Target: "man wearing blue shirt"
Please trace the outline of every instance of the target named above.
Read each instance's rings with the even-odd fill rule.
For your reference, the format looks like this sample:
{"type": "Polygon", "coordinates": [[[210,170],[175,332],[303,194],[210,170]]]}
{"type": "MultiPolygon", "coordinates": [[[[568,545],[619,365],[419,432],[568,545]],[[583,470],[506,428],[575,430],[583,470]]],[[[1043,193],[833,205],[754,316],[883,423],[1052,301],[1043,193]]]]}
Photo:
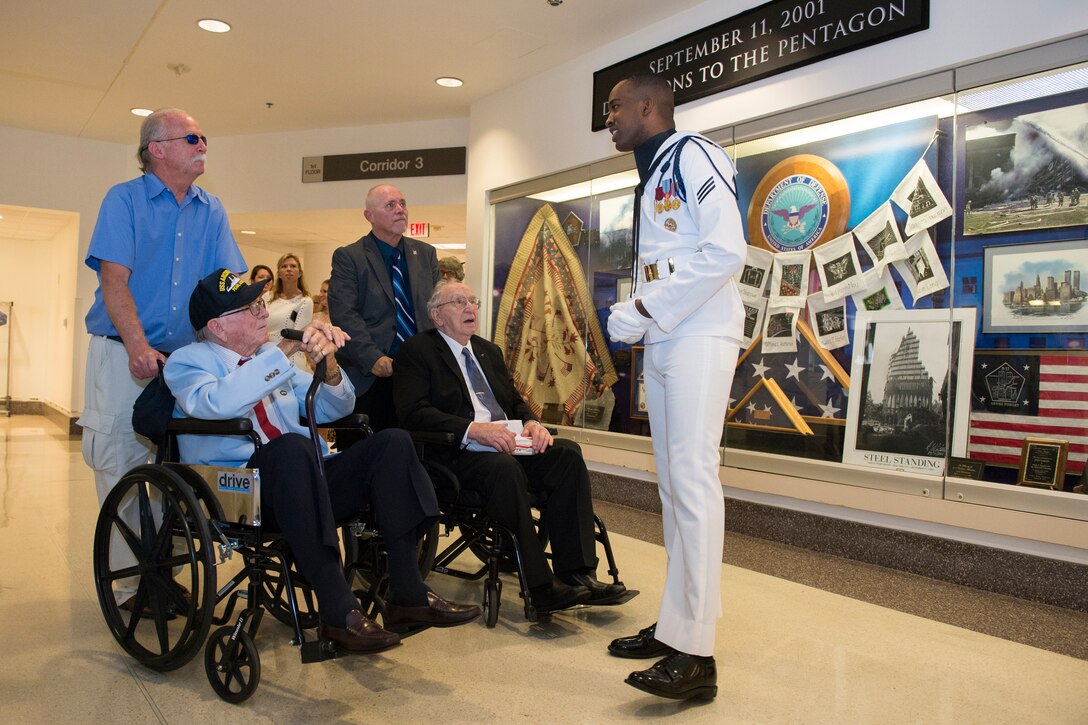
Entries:
{"type": "MultiPolygon", "coordinates": [[[[219,267],[243,272],[247,268],[230,230],[227,215],[219,199],[193,184],[205,169],[207,141],[197,120],[178,108],[157,109],[142,122],[138,157],[143,176],[111,188],[102,204],[85,263],[97,272],[100,283],[85,322],[91,337],[88,352],[84,409],[80,420],[84,460],[93,469],[100,504],[125,472],[145,461],[150,453],[147,441],[136,436],[131,425],[132,405],[147,381],[156,375],[167,354],[193,341],[193,331],[188,318],[188,297],[199,280],[219,267]]],[[[137,579],[118,582],[114,592],[122,605],[132,600],[137,579]]],[[[119,541],[110,549],[116,563],[133,557],[119,541]]]]}

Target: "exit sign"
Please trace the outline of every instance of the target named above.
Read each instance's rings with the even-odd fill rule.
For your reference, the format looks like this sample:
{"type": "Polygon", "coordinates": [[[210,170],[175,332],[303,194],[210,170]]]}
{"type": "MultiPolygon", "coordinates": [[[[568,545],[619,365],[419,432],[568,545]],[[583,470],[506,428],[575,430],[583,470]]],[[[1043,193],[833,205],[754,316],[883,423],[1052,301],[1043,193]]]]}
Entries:
{"type": "Polygon", "coordinates": [[[416,222],[418,223],[410,223],[409,226],[408,236],[414,238],[425,238],[429,237],[429,223],[416,222]]]}

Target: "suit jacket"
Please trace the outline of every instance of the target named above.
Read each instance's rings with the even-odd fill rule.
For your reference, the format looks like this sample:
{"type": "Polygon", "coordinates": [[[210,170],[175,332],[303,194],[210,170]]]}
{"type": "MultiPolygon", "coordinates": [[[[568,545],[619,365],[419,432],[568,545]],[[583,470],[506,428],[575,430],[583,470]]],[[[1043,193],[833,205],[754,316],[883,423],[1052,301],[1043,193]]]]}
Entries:
{"type": "MultiPolygon", "coordinates": [[[[394,362],[393,395],[400,425],[411,431],[450,432],[460,441],[475,417],[472,399],[458,363],[445,340],[437,330],[430,329],[414,336],[400,345],[394,362]]],[[[535,420],[534,415],[517,390],[506,366],[500,348],[475,334],[470,343],[474,354],[499,404],[510,418],[524,421],[535,420]]]]}
{"type": "MultiPolygon", "coordinates": [[[[249,418],[258,426],[253,409],[258,400],[272,396],[276,409],[288,427],[282,433],[297,433],[309,437],[309,431],[298,421],[305,413],[305,395],[313,375],[292,365],[275,343],[266,343],[251,360],[242,366],[238,366],[239,354],[211,342],[195,342],[172,353],[164,368],[164,377],[176,400],[174,417],[190,417],[217,420],[232,418],[249,418]]],[[[182,460],[188,463],[237,467],[245,464],[253,453],[254,445],[249,439],[233,436],[185,436],[178,436],[182,460]]],[[[335,420],[352,413],[355,397],[350,380],[345,377],[338,386],[321,385],[315,401],[315,415],[319,421],[335,420]]]]}
{"type": "MultiPolygon", "coordinates": [[[[331,322],[346,331],[352,338],[337,354],[337,358],[353,382],[357,395],[361,395],[369,389],[375,379],[371,371],[376,360],[387,354],[395,338],[395,311],[392,283],[381,254],[376,245],[382,243],[371,233],[352,244],[339,248],[333,253],[328,302],[331,322]]],[[[409,282],[418,332],[434,326],[427,312],[426,304],[440,275],[434,246],[403,236],[400,246],[407,260],[409,282]]]]}

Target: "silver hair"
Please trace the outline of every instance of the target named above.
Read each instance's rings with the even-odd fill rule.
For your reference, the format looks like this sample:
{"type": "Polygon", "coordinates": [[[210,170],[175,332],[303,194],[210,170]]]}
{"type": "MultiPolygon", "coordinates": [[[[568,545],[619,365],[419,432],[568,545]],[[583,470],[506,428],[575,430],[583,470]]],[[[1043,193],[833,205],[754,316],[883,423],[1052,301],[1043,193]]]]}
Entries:
{"type": "Polygon", "coordinates": [[[140,140],[137,156],[141,172],[145,173],[149,171],[152,159],[148,153],[149,143],[162,139],[164,135],[164,128],[168,119],[175,116],[189,116],[186,112],[177,108],[162,108],[156,110],[144,119],[141,125],[140,140]]]}
{"type": "Polygon", "coordinates": [[[463,284],[455,280],[441,279],[436,284],[427,303],[427,307],[428,313],[437,308],[440,304],[438,300],[443,290],[447,287],[453,284],[463,284]]]}

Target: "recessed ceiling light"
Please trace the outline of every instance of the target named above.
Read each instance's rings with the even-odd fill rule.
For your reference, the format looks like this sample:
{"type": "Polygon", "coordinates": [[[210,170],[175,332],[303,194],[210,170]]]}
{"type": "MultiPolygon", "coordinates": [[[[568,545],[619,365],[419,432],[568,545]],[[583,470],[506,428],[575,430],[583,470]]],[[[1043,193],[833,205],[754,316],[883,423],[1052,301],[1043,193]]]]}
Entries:
{"type": "Polygon", "coordinates": [[[214,33],[226,33],[231,30],[231,26],[227,23],[220,20],[207,18],[209,19],[200,19],[197,24],[203,30],[214,33]]]}
{"type": "Polygon", "coordinates": [[[257,233],[256,231],[250,230],[240,230],[240,233],[244,235],[256,235],[257,233]]]}
{"type": "Polygon", "coordinates": [[[131,114],[141,117],[146,117],[152,114],[154,112],[150,109],[138,107],[130,109],[131,114]]]}
{"type": "Polygon", "coordinates": [[[440,77],[435,80],[435,83],[443,87],[452,88],[462,87],[463,81],[460,79],[452,77],[440,77]]]}

